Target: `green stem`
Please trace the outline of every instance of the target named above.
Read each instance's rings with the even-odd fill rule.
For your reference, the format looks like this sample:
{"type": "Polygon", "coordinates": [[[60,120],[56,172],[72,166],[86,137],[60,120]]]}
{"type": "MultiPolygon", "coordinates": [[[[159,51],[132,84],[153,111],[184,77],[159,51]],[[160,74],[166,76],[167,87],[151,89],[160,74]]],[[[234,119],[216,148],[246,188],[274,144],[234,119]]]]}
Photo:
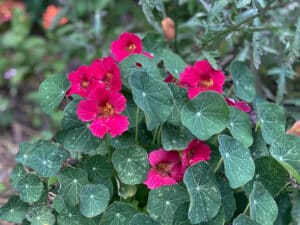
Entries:
{"type": "Polygon", "coordinates": [[[108,160],[110,161],[111,159],[111,153],[110,142],[110,138],[108,134],[105,136],[105,143],[107,151],[108,160]]]}
{"type": "Polygon", "coordinates": [[[243,212],[244,215],[245,213],[245,216],[247,212],[249,209],[250,205],[249,201],[246,207],[243,212]]]}
{"type": "Polygon", "coordinates": [[[157,132],[158,134],[159,127],[157,127],[154,132],[153,136],[152,145],[154,145],[156,140],[157,132]]]}
{"type": "Polygon", "coordinates": [[[136,124],[135,131],[135,143],[138,144],[138,131],[139,117],[139,109],[138,105],[136,111],[135,126],[136,124]]]}
{"type": "Polygon", "coordinates": [[[216,173],[220,168],[222,164],[223,160],[223,158],[221,157],[216,166],[214,170],[214,173],[216,173]]]}
{"type": "Polygon", "coordinates": [[[161,141],[161,137],[162,127],[164,125],[160,125],[158,132],[158,134],[156,140],[157,140],[157,144],[160,145],[161,141]]]}
{"type": "Polygon", "coordinates": [[[286,187],[290,185],[290,181],[288,181],[278,192],[275,196],[275,197],[279,195],[281,191],[283,191],[286,187]]]}

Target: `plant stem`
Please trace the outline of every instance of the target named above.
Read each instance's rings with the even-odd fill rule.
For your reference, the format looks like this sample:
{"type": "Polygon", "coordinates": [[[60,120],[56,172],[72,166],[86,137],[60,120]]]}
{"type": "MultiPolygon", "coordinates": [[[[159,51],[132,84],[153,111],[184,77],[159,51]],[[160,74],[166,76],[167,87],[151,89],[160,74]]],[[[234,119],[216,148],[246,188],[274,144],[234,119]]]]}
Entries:
{"type": "Polygon", "coordinates": [[[243,214],[246,214],[249,209],[250,205],[249,201],[248,203],[245,209],[244,208],[243,214]]]}
{"type": "Polygon", "coordinates": [[[136,111],[135,126],[136,124],[135,131],[135,143],[138,144],[138,131],[139,117],[139,109],[138,105],[136,111]]]}
{"type": "Polygon", "coordinates": [[[108,160],[110,161],[111,159],[111,153],[110,142],[110,138],[108,134],[106,134],[105,139],[105,143],[107,151],[108,160]]]}
{"type": "Polygon", "coordinates": [[[156,144],[155,143],[156,138],[159,128],[160,127],[157,127],[154,132],[153,136],[152,145],[156,144]]]}
{"type": "Polygon", "coordinates": [[[156,141],[157,139],[157,143],[159,146],[161,142],[161,138],[162,126],[164,125],[160,125],[157,136],[156,141]]]}
{"type": "Polygon", "coordinates": [[[290,181],[288,181],[278,192],[275,196],[275,197],[279,195],[281,191],[283,191],[289,184],[290,186],[290,181]]]}
{"type": "Polygon", "coordinates": [[[216,173],[220,168],[222,164],[223,160],[223,158],[221,157],[216,166],[214,170],[214,173],[216,173]]]}

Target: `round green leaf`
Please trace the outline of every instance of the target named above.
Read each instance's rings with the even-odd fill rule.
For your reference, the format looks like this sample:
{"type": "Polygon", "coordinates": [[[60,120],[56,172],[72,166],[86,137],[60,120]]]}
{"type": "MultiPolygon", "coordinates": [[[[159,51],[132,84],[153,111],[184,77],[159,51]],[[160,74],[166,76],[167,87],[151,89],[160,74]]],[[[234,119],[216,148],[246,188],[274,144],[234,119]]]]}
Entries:
{"type": "Polygon", "coordinates": [[[180,56],[167,49],[164,49],[162,54],[164,65],[166,70],[171,73],[174,77],[179,78],[181,72],[183,72],[186,66],[186,64],[180,56]]]}
{"type": "Polygon", "coordinates": [[[12,171],[10,175],[10,183],[15,189],[17,185],[17,184],[21,178],[23,178],[27,173],[24,169],[23,165],[19,164],[17,164],[12,171]]]}
{"type": "Polygon", "coordinates": [[[139,214],[134,215],[129,225],[142,225],[140,224],[149,225],[161,225],[161,223],[152,219],[152,218],[147,215],[142,213],[137,213],[139,214]]]}
{"type": "Polygon", "coordinates": [[[26,219],[31,222],[31,225],[46,225],[44,224],[50,225],[54,225],[55,221],[56,221],[55,217],[52,213],[52,209],[50,207],[46,206],[42,206],[36,205],[38,206],[33,206],[26,215],[26,219]]]}
{"type": "Polygon", "coordinates": [[[62,129],[69,129],[82,126],[83,124],[82,122],[78,120],[77,113],[76,115],[77,106],[81,99],[76,99],[78,100],[74,100],[67,104],[67,105],[64,110],[63,115],[62,122],[61,120],[61,125],[62,129]]]}
{"type": "Polygon", "coordinates": [[[161,141],[164,149],[167,150],[181,150],[185,149],[190,141],[192,140],[193,136],[185,127],[181,127],[175,126],[165,123],[163,126],[161,134],[161,141]]]}
{"type": "Polygon", "coordinates": [[[207,140],[213,135],[219,133],[226,128],[229,118],[229,111],[226,103],[223,97],[217,93],[212,91],[208,91],[202,93],[182,108],[181,118],[183,125],[187,127],[196,137],[202,140],[207,140]]]}
{"type": "MultiPolygon", "coordinates": [[[[129,123],[129,128],[137,127],[136,126],[136,118],[137,106],[134,102],[131,96],[125,96],[127,101],[126,102],[126,108],[122,113],[122,115],[124,115],[128,117],[129,123]]],[[[138,119],[138,123],[144,118],[144,114],[143,113],[140,109],[139,112],[138,119]]],[[[119,138],[124,136],[124,133],[122,136],[118,136],[119,138]]],[[[117,139],[115,138],[114,138],[112,139],[117,139]]]]}
{"type": "Polygon", "coordinates": [[[146,33],[142,41],[143,43],[143,50],[151,54],[156,62],[158,63],[159,62],[162,60],[162,53],[163,53],[162,49],[166,47],[167,47],[167,45],[161,34],[152,32],[147,32],[149,33],[146,33]]]}
{"type": "Polygon", "coordinates": [[[56,212],[61,213],[66,206],[65,205],[63,197],[62,197],[58,195],[54,198],[53,203],[53,208],[54,208],[56,212]]]}
{"type": "Polygon", "coordinates": [[[121,135],[123,136],[114,137],[116,138],[111,138],[111,144],[115,149],[119,149],[120,150],[125,149],[131,147],[135,145],[135,141],[134,136],[132,133],[128,132],[125,133],[121,135]]]}
{"type": "Polygon", "coordinates": [[[149,169],[148,158],[147,152],[142,148],[137,146],[136,147],[132,147],[127,149],[114,151],[114,152],[112,156],[112,162],[117,172],[120,179],[123,183],[132,185],[135,184],[139,184],[143,182],[146,178],[149,169]]]}
{"type": "Polygon", "coordinates": [[[104,157],[100,155],[94,155],[96,156],[92,156],[90,159],[89,158],[85,164],[85,168],[87,171],[89,180],[92,182],[95,182],[100,179],[108,178],[112,177],[113,169],[112,164],[104,157]]]}
{"type": "Polygon", "coordinates": [[[40,103],[43,110],[45,112],[50,114],[51,113],[56,109],[64,97],[64,96],[70,85],[68,80],[66,76],[62,75],[53,75],[48,78],[42,82],[39,88],[39,93],[40,103]]]}
{"type": "Polygon", "coordinates": [[[84,185],[88,184],[88,179],[87,172],[83,169],[67,167],[59,173],[57,177],[60,184],[60,188],[58,192],[64,199],[65,203],[69,206],[74,206],[79,203],[79,195],[84,185]]]}
{"type": "Polygon", "coordinates": [[[137,210],[130,205],[126,203],[122,202],[115,201],[106,209],[101,219],[100,225],[128,225],[133,216],[137,213],[137,210]]]}
{"type": "Polygon", "coordinates": [[[252,73],[247,66],[246,63],[239,61],[233,61],[230,66],[230,74],[232,75],[234,86],[234,90],[237,96],[242,99],[248,102],[251,102],[254,98],[256,94],[254,77],[252,73]]]}
{"type": "Polygon", "coordinates": [[[80,194],[80,210],[83,215],[87,217],[94,217],[101,214],[105,210],[108,205],[110,199],[110,195],[109,190],[106,186],[100,184],[96,185],[92,184],[89,184],[84,186],[80,194]]]}
{"type": "Polygon", "coordinates": [[[225,173],[231,187],[234,188],[240,187],[250,181],[254,175],[255,171],[255,165],[248,148],[245,147],[244,144],[227,135],[219,135],[219,150],[224,161],[225,169],[225,173]]]}
{"type": "Polygon", "coordinates": [[[129,81],[135,103],[145,112],[146,116],[149,120],[147,120],[147,127],[150,131],[155,128],[159,125],[166,121],[173,109],[173,97],[172,93],[166,83],[153,79],[148,73],[144,72],[138,72],[130,77],[129,81]]]}
{"type": "Polygon", "coordinates": [[[24,176],[23,176],[16,185],[15,189],[19,192],[20,198],[21,200],[28,203],[32,203],[38,201],[40,198],[42,194],[44,186],[39,177],[33,174],[28,174],[24,176]]]}
{"type": "Polygon", "coordinates": [[[171,186],[166,186],[151,190],[149,193],[147,207],[148,212],[151,217],[156,220],[160,222],[164,225],[172,225],[174,216],[177,209],[181,204],[188,201],[188,195],[186,191],[182,186],[178,185],[173,185],[171,186]]]}
{"type": "Polygon", "coordinates": [[[21,222],[25,219],[25,215],[29,206],[28,204],[20,200],[19,197],[16,196],[12,196],[4,206],[0,208],[0,219],[3,220],[15,223],[23,223],[21,222]]]}
{"type": "Polygon", "coordinates": [[[64,160],[68,157],[68,153],[57,146],[57,145],[41,140],[33,144],[29,144],[27,143],[21,146],[17,156],[16,161],[26,166],[30,167],[39,173],[43,177],[50,177],[55,175],[59,171],[63,164],[64,160]]]}
{"type": "Polygon", "coordinates": [[[267,147],[266,143],[263,138],[262,135],[261,131],[260,130],[255,134],[254,141],[253,145],[250,146],[250,149],[253,159],[257,159],[257,158],[265,156],[269,156],[270,155],[269,150],[267,147]]]}
{"type": "Polygon", "coordinates": [[[262,225],[256,222],[257,221],[252,220],[247,216],[243,214],[241,214],[233,220],[233,225],[262,225]]]}
{"type": "Polygon", "coordinates": [[[57,218],[57,221],[59,225],[79,225],[83,224],[81,222],[84,217],[83,216],[80,212],[78,208],[64,208],[59,214],[57,218]]]}
{"type": "Polygon", "coordinates": [[[272,103],[261,103],[257,105],[257,107],[259,122],[261,127],[262,135],[267,144],[272,144],[272,141],[275,140],[281,135],[285,133],[285,121],[286,121],[284,112],[282,108],[282,107],[272,103]]]}
{"type": "Polygon", "coordinates": [[[277,217],[278,211],[277,205],[275,201],[271,195],[265,188],[262,184],[258,182],[254,182],[253,190],[252,191],[249,196],[250,206],[250,218],[264,225],[273,225],[273,224],[277,217]]]}
{"type": "Polygon", "coordinates": [[[184,179],[183,180],[187,188],[190,198],[190,204],[188,213],[188,217],[191,223],[194,224],[203,222],[207,222],[216,216],[218,212],[221,205],[221,194],[213,174],[210,170],[208,164],[204,162],[200,162],[193,165],[187,169],[184,175],[184,179]]]}
{"type": "MultiPolygon", "coordinates": [[[[174,217],[172,225],[191,225],[190,220],[189,222],[188,216],[189,202],[185,202],[178,206],[178,207],[175,213],[174,212],[174,217]]],[[[199,224],[200,223],[196,224],[199,225],[199,224]]]]}
{"type": "Polygon", "coordinates": [[[230,116],[229,123],[227,127],[230,131],[233,137],[237,140],[241,142],[247,147],[249,147],[253,142],[251,123],[248,114],[234,107],[229,107],[230,112],[230,116]]]}

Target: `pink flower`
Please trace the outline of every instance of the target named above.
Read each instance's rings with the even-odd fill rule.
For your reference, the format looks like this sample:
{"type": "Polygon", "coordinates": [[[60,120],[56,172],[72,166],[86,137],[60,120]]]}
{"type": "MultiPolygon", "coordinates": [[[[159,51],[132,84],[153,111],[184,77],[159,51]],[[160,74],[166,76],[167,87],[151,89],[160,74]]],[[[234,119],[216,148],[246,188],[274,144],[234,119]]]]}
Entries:
{"type": "Polygon", "coordinates": [[[90,91],[94,85],[94,82],[92,74],[89,73],[89,67],[85,65],[82,65],[84,66],[80,66],[77,70],[71,72],[68,76],[68,80],[69,80],[71,84],[71,88],[67,91],[66,95],[69,96],[70,96],[73,94],[77,94],[82,97],[86,97],[89,95],[90,91]]]}
{"type": "Polygon", "coordinates": [[[126,32],[125,32],[121,34],[118,39],[112,42],[111,47],[111,51],[117,61],[121,61],[128,56],[132,54],[141,53],[142,53],[142,42],[140,38],[136,35],[132,33],[126,32]]]}
{"type": "Polygon", "coordinates": [[[195,139],[191,141],[187,147],[183,152],[182,156],[182,160],[183,170],[187,169],[190,165],[191,166],[200,161],[206,161],[210,160],[210,156],[211,150],[209,146],[204,142],[200,140],[195,139]]]}
{"type": "Polygon", "coordinates": [[[205,91],[212,90],[217,92],[221,94],[222,93],[222,89],[225,81],[225,76],[221,70],[216,70],[211,66],[207,60],[200,60],[195,63],[194,66],[187,66],[184,71],[180,74],[180,85],[187,88],[188,90],[188,96],[191,100],[192,99],[198,95],[200,93],[205,91]]]}
{"type": "Polygon", "coordinates": [[[247,113],[251,111],[252,110],[251,108],[246,102],[242,101],[235,101],[234,99],[225,97],[225,101],[226,100],[228,106],[232,106],[241,110],[247,113]]]}
{"type": "Polygon", "coordinates": [[[171,74],[169,72],[167,76],[164,80],[164,82],[169,83],[176,83],[177,82],[177,78],[176,78],[171,74]]]}
{"type": "Polygon", "coordinates": [[[287,134],[291,134],[296,136],[300,136],[300,120],[299,120],[297,121],[293,124],[293,125],[287,132],[287,134]]]}
{"type": "Polygon", "coordinates": [[[93,89],[87,99],[80,101],[77,108],[77,114],[79,119],[85,122],[91,122],[89,128],[94,136],[101,138],[103,138],[105,134],[109,133],[113,137],[120,135],[124,132],[128,130],[129,123],[128,118],[120,113],[125,110],[126,106],[126,101],[125,97],[121,94],[117,92],[109,91],[101,85],[93,89]]]}
{"type": "Polygon", "coordinates": [[[166,151],[162,149],[152,151],[149,155],[149,162],[151,166],[152,167],[148,173],[147,179],[144,182],[145,186],[146,184],[149,189],[154,189],[163,186],[171,185],[175,184],[183,179],[183,176],[181,160],[179,155],[177,151],[166,151]]]}
{"type": "Polygon", "coordinates": [[[115,62],[112,57],[104,57],[106,58],[98,59],[94,60],[89,69],[92,75],[98,82],[98,83],[103,85],[108,89],[117,92],[121,90],[122,84],[119,67],[118,66],[115,62]]]}

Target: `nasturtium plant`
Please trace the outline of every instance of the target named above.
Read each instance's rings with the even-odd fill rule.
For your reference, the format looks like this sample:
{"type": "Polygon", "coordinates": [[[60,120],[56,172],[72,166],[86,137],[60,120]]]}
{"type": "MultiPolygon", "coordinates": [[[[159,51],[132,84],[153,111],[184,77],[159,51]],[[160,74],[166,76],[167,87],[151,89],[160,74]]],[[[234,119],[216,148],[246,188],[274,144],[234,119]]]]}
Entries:
{"type": "MultiPolygon", "coordinates": [[[[5,205],[0,208],[0,219],[20,224],[47,225],[67,225],[71,224],[98,225],[228,225],[277,225],[289,218],[287,225],[299,223],[299,217],[300,149],[300,139],[295,134],[297,127],[286,135],[286,118],[290,120],[290,115],[280,103],[280,96],[264,98],[256,91],[259,65],[264,66],[258,50],[262,47],[258,40],[259,32],[268,27],[255,25],[254,20],[278,5],[262,0],[244,1],[200,1],[199,5],[180,1],[169,11],[164,9],[171,1],[140,1],[144,13],[157,32],[139,33],[123,32],[110,43],[100,35],[101,39],[110,49],[109,55],[93,60],[89,57],[86,65],[81,65],[66,74],[58,74],[47,77],[40,85],[39,96],[42,110],[48,114],[58,111],[61,116],[60,126],[51,139],[20,143],[15,166],[11,173],[10,181],[18,196],[11,197],[5,205]],[[242,26],[252,38],[253,44],[242,50],[235,44],[225,45],[230,37],[222,38],[224,45],[219,48],[212,45],[218,39],[233,32],[239,33],[242,26]],[[200,13],[185,21],[165,16],[174,12],[183,6],[185,14],[198,8],[200,13]],[[230,17],[233,29],[223,30],[222,14],[224,10],[231,7],[235,10],[230,17]],[[155,19],[159,14],[163,17],[161,28],[155,19]],[[229,55],[225,55],[226,48],[235,48],[229,55]],[[194,51],[185,51],[188,45],[193,46],[194,51]],[[194,35],[192,39],[187,39],[189,33],[194,35]]],[[[282,58],[277,60],[288,68],[286,59],[282,58]]],[[[290,36],[283,34],[282,41],[290,40],[290,36]]],[[[276,50],[266,49],[271,52],[276,50]]]]}

